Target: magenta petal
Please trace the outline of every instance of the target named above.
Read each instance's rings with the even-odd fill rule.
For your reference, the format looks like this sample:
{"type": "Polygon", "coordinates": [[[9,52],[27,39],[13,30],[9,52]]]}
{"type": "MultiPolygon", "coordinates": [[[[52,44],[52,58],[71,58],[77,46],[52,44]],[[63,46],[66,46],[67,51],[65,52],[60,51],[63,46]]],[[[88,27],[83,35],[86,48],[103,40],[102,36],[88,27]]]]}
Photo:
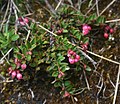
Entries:
{"type": "Polygon", "coordinates": [[[75,59],[69,58],[69,62],[70,64],[74,64],[75,61],[73,60],[75,59]]]}

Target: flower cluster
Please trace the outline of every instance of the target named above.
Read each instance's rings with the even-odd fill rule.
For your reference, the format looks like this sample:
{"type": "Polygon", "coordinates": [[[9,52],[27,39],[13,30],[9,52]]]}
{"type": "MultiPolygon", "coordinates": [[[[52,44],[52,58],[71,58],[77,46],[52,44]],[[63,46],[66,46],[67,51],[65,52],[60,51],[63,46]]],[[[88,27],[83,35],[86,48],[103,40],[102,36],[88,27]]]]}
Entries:
{"type": "Polygon", "coordinates": [[[85,52],[88,48],[88,43],[85,43],[81,45],[82,48],[85,52]]]}
{"type": "Polygon", "coordinates": [[[16,78],[15,77],[19,80],[23,79],[22,78],[22,73],[21,75],[20,70],[17,69],[22,68],[20,69],[24,70],[28,67],[27,66],[24,62],[24,64],[21,63],[21,60],[20,60],[16,58],[15,58],[14,62],[16,66],[14,70],[11,66],[10,68],[9,66],[8,71],[12,78],[16,78]]]}
{"type": "Polygon", "coordinates": [[[85,35],[87,35],[91,29],[91,27],[89,25],[85,24],[82,26],[82,33],[85,35]]]}
{"type": "Polygon", "coordinates": [[[108,39],[109,35],[109,33],[112,34],[114,33],[114,29],[107,25],[105,28],[104,38],[108,39]]]}
{"type": "Polygon", "coordinates": [[[62,34],[64,29],[62,28],[63,29],[59,29],[57,32],[58,35],[62,34]]]}
{"type": "Polygon", "coordinates": [[[73,64],[79,61],[80,60],[80,56],[77,54],[75,54],[77,53],[71,50],[68,50],[67,56],[69,57],[69,63],[72,64],[73,64]]]}
{"type": "Polygon", "coordinates": [[[18,80],[20,80],[22,79],[22,75],[19,70],[13,70],[12,67],[9,67],[8,69],[10,75],[11,73],[11,75],[14,80],[15,76],[18,80]]]}
{"type": "Polygon", "coordinates": [[[27,17],[23,18],[19,17],[21,18],[18,18],[18,20],[20,24],[20,25],[24,26],[29,23],[29,21],[27,17]]]}

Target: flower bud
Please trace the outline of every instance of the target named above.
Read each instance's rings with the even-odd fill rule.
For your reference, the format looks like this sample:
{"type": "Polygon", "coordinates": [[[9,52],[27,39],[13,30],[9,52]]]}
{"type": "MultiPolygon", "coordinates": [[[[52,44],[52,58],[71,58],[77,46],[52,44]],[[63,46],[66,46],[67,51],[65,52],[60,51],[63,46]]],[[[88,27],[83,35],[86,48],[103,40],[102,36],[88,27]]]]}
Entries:
{"type": "Polygon", "coordinates": [[[108,33],[104,33],[104,38],[108,39],[107,38],[109,37],[108,33]]]}
{"type": "Polygon", "coordinates": [[[75,63],[74,59],[70,58],[69,57],[69,62],[70,64],[74,64],[75,63]]]}
{"type": "Polygon", "coordinates": [[[80,60],[80,57],[81,56],[77,55],[74,57],[78,60],[80,60]]]}
{"type": "Polygon", "coordinates": [[[12,78],[15,78],[16,75],[16,71],[12,71],[11,76],[12,74],[12,78]]]}
{"type": "Polygon", "coordinates": [[[88,29],[88,25],[83,25],[82,29],[85,30],[87,30],[88,29]]]}
{"type": "Polygon", "coordinates": [[[70,97],[70,92],[69,94],[66,90],[63,96],[64,97],[70,97]]]}
{"type": "Polygon", "coordinates": [[[111,28],[110,31],[111,34],[114,33],[114,29],[111,28]]]}
{"type": "Polygon", "coordinates": [[[88,30],[91,30],[91,28],[92,27],[88,26],[88,30]]]}
{"type": "Polygon", "coordinates": [[[20,80],[22,79],[22,74],[21,73],[17,73],[17,79],[20,80]]]}
{"type": "Polygon", "coordinates": [[[87,35],[89,32],[89,30],[84,30],[81,32],[85,35],[87,35]]]}
{"type": "Polygon", "coordinates": [[[27,65],[26,64],[22,64],[21,67],[23,70],[26,69],[27,65]]]}
{"type": "Polygon", "coordinates": [[[28,18],[24,18],[24,22],[28,24],[29,22],[28,18]]]}

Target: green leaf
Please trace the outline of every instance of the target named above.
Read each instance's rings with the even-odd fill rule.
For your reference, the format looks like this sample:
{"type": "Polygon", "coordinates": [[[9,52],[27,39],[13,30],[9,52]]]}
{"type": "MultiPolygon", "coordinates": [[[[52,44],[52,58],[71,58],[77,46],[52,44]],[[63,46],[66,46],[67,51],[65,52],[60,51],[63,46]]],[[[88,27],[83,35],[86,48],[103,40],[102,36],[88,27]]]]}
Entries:
{"type": "Polygon", "coordinates": [[[19,37],[19,35],[15,34],[17,35],[13,35],[11,38],[12,41],[16,41],[19,37]]]}
{"type": "Polygon", "coordinates": [[[35,44],[33,44],[30,49],[30,50],[34,50],[32,49],[36,48],[37,45],[35,44]]]}
{"type": "Polygon", "coordinates": [[[27,55],[26,57],[27,61],[30,61],[31,59],[31,55],[27,55]]]}
{"type": "Polygon", "coordinates": [[[58,71],[56,71],[52,73],[53,78],[54,77],[58,77],[58,73],[59,75],[58,71]]]}
{"type": "Polygon", "coordinates": [[[64,85],[65,83],[65,86],[70,86],[71,84],[71,82],[69,81],[65,81],[64,85]]]}
{"type": "Polygon", "coordinates": [[[54,86],[57,87],[62,87],[62,86],[61,82],[55,82],[54,86]]]}
{"type": "Polygon", "coordinates": [[[97,14],[92,14],[94,15],[90,15],[88,18],[89,21],[94,20],[95,20],[97,16],[95,15],[97,14]]]}
{"type": "Polygon", "coordinates": [[[64,33],[68,33],[68,30],[64,29],[63,32],[64,33]]]}
{"type": "Polygon", "coordinates": [[[60,54],[58,54],[58,59],[56,60],[61,61],[62,61],[66,58],[60,54]]]}
{"type": "Polygon", "coordinates": [[[19,52],[19,48],[18,47],[14,47],[14,52],[18,53],[19,52]]]}
{"type": "Polygon", "coordinates": [[[98,23],[96,24],[105,23],[105,17],[98,17],[96,21],[98,23]]]}
{"type": "Polygon", "coordinates": [[[87,65],[86,71],[92,71],[92,69],[88,66],[87,65]]]}
{"type": "Polygon", "coordinates": [[[85,17],[80,15],[79,17],[78,17],[81,23],[84,23],[85,19],[85,17]]]}

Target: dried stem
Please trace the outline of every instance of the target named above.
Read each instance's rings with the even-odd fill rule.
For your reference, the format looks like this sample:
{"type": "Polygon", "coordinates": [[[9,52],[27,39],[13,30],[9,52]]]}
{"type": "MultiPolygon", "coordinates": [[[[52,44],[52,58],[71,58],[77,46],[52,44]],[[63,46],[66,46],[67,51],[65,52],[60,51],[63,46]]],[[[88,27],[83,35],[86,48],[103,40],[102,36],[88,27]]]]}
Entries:
{"type": "Polygon", "coordinates": [[[11,48],[0,60],[1,63],[5,57],[11,52],[13,48],[11,48]]]}
{"type": "Polygon", "coordinates": [[[90,90],[90,88],[86,75],[85,70],[83,70],[84,75],[87,86],[88,90],[90,90]]]}
{"type": "Polygon", "coordinates": [[[53,14],[57,14],[56,13],[55,11],[49,3],[48,0],[44,0],[47,6],[53,14]]]}
{"type": "Polygon", "coordinates": [[[7,8],[2,22],[1,24],[0,31],[1,31],[4,23],[6,19],[6,17],[8,13],[10,4],[10,0],[8,0],[7,8]]]}
{"type": "Polygon", "coordinates": [[[113,102],[112,104],[115,104],[117,95],[119,83],[120,73],[120,63],[119,66],[117,78],[116,82],[115,91],[113,102]]]}
{"type": "Polygon", "coordinates": [[[112,4],[117,0],[113,0],[113,1],[109,3],[105,9],[101,12],[99,16],[101,16],[112,4]]]}
{"type": "Polygon", "coordinates": [[[99,17],[99,9],[98,4],[98,0],[96,0],[96,6],[97,14],[99,17]]]}

